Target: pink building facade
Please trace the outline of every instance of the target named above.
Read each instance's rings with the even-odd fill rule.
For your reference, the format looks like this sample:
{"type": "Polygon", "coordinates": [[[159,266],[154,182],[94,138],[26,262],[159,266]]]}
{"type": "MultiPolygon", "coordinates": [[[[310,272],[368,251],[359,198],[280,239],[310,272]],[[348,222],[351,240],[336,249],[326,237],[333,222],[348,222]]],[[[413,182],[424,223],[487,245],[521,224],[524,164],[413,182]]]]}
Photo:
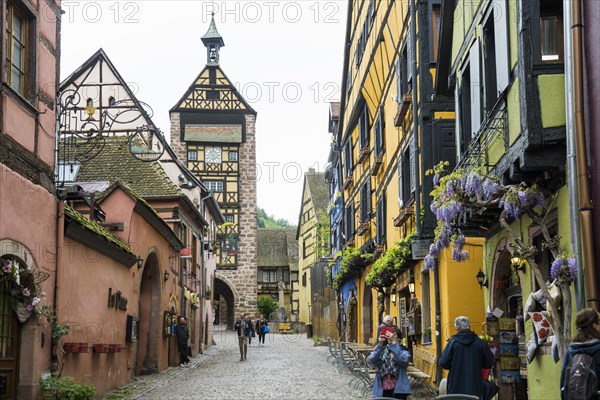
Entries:
{"type": "Polygon", "coordinates": [[[39,397],[39,381],[41,376],[48,371],[51,364],[51,341],[47,324],[33,315],[22,322],[12,310],[19,303],[8,289],[23,288],[24,282],[14,280],[16,270],[22,278],[33,273],[47,277],[38,287],[39,295],[45,291],[45,305],[52,306],[54,281],[58,257],[57,203],[53,181],[54,163],[55,84],[58,74],[60,1],[43,1],[2,0],[0,13],[2,22],[1,37],[2,44],[0,96],[0,257],[3,266],[0,296],[0,324],[7,328],[0,337],[0,366],[5,391],[1,396],[11,399],[21,398],[34,399],[39,397]]]}

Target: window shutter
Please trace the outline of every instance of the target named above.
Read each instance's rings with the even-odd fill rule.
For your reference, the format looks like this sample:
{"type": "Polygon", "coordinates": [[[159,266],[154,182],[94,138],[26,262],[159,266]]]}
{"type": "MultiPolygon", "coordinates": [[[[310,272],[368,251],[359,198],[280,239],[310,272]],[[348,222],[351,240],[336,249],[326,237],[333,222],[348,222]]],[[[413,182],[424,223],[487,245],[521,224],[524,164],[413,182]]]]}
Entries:
{"type": "Polygon", "coordinates": [[[469,58],[470,62],[470,78],[471,86],[470,90],[471,98],[471,137],[474,137],[479,130],[481,123],[481,102],[480,79],[480,57],[479,40],[476,40],[473,44],[470,50],[470,54],[469,58]]]}
{"type": "Polygon", "coordinates": [[[366,212],[365,221],[369,221],[370,220],[372,207],[371,200],[371,182],[369,177],[367,175],[366,190],[366,212]]]}
{"type": "Polygon", "coordinates": [[[407,82],[411,81],[412,77],[412,67],[413,53],[412,44],[410,39],[410,35],[407,35],[408,39],[406,43],[407,53],[406,74],[405,72],[407,82]]]}
{"type": "Polygon", "coordinates": [[[403,188],[403,158],[401,154],[398,158],[397,168],[398,174],[398,203],[399,207],[403,207],[404,205],[403,188]]]}
{"type": "Polygon", "coordinates": [[[496,64],[498,93],[505,90],[509,83],[510,75],[510,63],[508,49],[507,16],[507,9],[506,0],[492,0],[494,24],[494,38],[496,54],[496,64]]]}
{"type": "Polygon", "coordinates": [[[402,66],[402,53],[400,53],[397,58],[396,65],[396,78],[397,102],[400,103],[402,102],[403,93],[402,90],[402,78],[403,80],[401,68],[402,66]]]}

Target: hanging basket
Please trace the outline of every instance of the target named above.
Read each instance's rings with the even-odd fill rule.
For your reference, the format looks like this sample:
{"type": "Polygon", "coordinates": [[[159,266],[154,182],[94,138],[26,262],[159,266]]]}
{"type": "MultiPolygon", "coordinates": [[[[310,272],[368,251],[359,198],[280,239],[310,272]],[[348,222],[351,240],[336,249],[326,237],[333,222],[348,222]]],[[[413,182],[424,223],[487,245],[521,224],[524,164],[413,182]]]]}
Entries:
{"type": "Polygon", "coordinates": [[[32,312],[28,311],[24,303],[20,302],[13,304],[13,308],[17,316],[18,320],[22,323],[26,322],[31,316],[32,312]]]}

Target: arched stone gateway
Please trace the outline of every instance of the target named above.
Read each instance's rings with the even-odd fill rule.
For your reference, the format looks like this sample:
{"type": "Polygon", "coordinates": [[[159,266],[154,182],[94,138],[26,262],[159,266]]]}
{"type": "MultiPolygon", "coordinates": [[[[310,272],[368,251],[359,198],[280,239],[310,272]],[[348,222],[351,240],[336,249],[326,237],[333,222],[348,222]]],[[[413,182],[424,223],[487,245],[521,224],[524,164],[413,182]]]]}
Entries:
{"type": "Polygon", "coordinates": [[[150,253],[146,259],[140,283],[138,339],[138,344],[136,362],[136,374],[149,374],[158,372],[158,350],[160,343],[162,320],[160,312],[162,278],[158,259],[155,253],[150,253]]]}
{"type": "Polygon", "coordinates": [[[238,311],[236,305],[238,301],[238,297],[232,288],[233,286],[229,284],[225,278],[217,276],[214,281],[215,295],[215,299],[219,301],[215,314],[215,320],[217,324],[226,325],[228,329],[233,329],[235,319],[236,319],[238,311]]]}

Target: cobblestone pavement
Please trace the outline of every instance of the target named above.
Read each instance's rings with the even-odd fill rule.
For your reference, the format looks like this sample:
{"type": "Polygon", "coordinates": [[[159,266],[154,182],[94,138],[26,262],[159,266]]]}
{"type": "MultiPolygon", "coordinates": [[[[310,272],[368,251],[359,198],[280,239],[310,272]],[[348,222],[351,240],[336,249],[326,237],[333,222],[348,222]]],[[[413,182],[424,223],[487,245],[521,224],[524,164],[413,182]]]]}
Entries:
{"type": "Polygon", "coordinates": [[[108,394],[104,399],[161,399],[244,399],[362,399],[361,391],[347,386],[351,376],[347,371],[339,372],[327,359],[329,352],[327,346],[313,346],[313,341],[304,334],[292,335],[267,334],[265,345],[260,345],[254,340],[248,349],[247,360],[240,361],[239,349],[235,332],[222,330],[214,333],[216,345],[193,358],[188,368],[172,367],[158,374],[136,378],[128,386],[108,394]]]}

